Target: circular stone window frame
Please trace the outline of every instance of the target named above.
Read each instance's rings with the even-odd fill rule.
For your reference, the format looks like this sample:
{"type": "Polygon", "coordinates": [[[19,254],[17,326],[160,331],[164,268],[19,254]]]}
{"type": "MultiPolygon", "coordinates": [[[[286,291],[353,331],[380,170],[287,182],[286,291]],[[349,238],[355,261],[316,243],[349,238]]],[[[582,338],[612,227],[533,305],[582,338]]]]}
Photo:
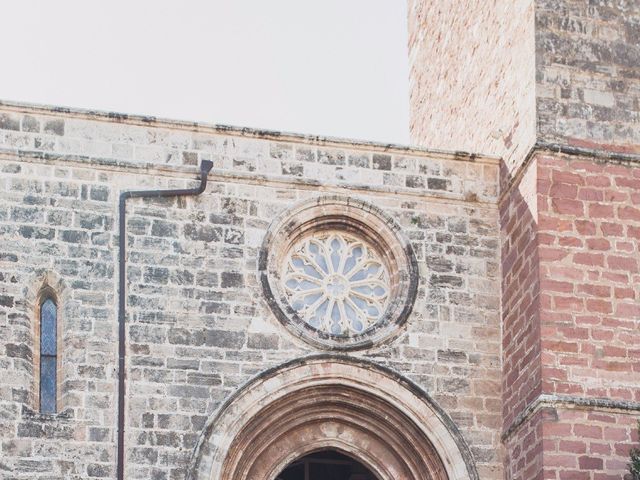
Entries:
{"type": "Polygon", "coordinates": [[[418,279],[418,264],[410,242],[403,236],[400,226],[389,216],[378,208],[362,200],[340,196],[322,196],[298,204],[275,218],[269,227],[260,249],[258,262],[259,276],[265,298],[277,318],[293,335],[318,348],[345,351],[364,349],[390,341],[399,335],[411,312],[417,295],[418,279]],[[281,284],[282,266],[291,248],[301,240],[315,232],[339,231],[361,238],[373,247],[384,262],[390,282],[390,292],[386,310],[377,322],[362,332],[354,335],[334,334],[318,330],[302,319],[289,303],[281,284]]]}

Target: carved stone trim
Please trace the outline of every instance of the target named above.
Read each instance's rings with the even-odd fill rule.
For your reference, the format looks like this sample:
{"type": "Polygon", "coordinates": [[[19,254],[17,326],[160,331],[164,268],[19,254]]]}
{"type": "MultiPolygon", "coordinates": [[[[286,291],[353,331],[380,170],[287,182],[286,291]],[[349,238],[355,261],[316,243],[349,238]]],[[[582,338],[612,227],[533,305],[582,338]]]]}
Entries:
{"type": "Polygon", "coordinates": [[[312,452],[325,449],[337,450],[363,463],[381,480],[477,480],[478,476],[470,451],[452,421],[419,387],[395,373],[367,361],[338,356],[320,355],[299,359],[263,373],[229,399],[207,424],[198,444],[187,476],[188,480],[243,480],[249,478],[272,480],[291,462],[312,452]]]}
{"type": "Polygon", "coordinates": [[[410,242],[403,237],[395,221],[379,209],[363,201],[347,197],[335,196],[323,196],[300,204],[285,212],[273,221],[265,237],[260,251],[258,264],[260,279],[266,300],[277,318],[291,333],[318,348],[341,350],[351,350],[368,348],[377,343],[391,340],[400,332],[413,307],[417,291],[418,281],[417,263],[410,242]],[[390,293],[385,313],[373,326],[360,334],[348,336],[331,334],[312,327],[300,317],[290,305],[280,286],[281,267],[291,246],[314,231],[335,230],[358,236],[375,247],[388,271],[390,286],[390,293]]]}
{"type": "Polygon", "coordinates": [[[513,420],[509,426],[505,428],[501,438],[502,442],[507,441],[510,436],[524,423],[538,411],[544,408],[551,407],[561,407],[583,409],[589,409],[603,411],[640,412],[640,402],[637,402],[604,398],[593,398],[565,395],[541,394],[533,401],[513,420]]]}

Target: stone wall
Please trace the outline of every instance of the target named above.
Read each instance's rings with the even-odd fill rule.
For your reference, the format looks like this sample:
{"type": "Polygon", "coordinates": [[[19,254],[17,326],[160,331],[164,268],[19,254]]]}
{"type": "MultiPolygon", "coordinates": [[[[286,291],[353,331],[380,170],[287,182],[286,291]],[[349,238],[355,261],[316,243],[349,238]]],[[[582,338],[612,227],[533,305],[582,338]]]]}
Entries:
{"type": "Polygon", "coordinates": [[[587,2],[579,0],[536,0],[536,84],[538,137],[547,142],[567,144],[584,147],[625,152],[640,152],[640,4],[635,0],[616,2],[587,2]]]}
{"type": "Polygon", "coordinates": [[[117,200],[122,190],[197,186],[197,164],[206,159],[215,163],[205,193],[197,197],[128,201],[127,338],[128,361],[127,464],[126,478],[183,479],[207,419],[236,389],[268,368],[318,351],[284,329],[265,302],[257,277],[258,250],[271,219],[300,201],[326,194],[357,197],[381,209],[392,217],[412,244],[420,268],[417,304],[395,341],[351,354],[390,368],[421,386],[453,420],[472,450],[481,479],[502,479],[498,217],[496,205],[499,168],[495,159],[266,132],[258,132],[126,116],[4,104],[0,113],[0,329],[0,364],[4,373],[0,384],[0,468],[5,478],[113,478],[115,469],[117,350],[117,200]],[[37,294],[44,283],[59,289],[61,373],[59,414],[37,414],[36,350],[35,346],[37,294]]]}
{"type": "Polygon", "coordinates": [[[522,0],[507,2],[467,1],[463,2],[452,0],[440,1],[410,0],[409,4],[410,126],[412,142],[418,145],[454,151],[482,152],[503,157],[510,173],[516,170],[535,141],[536,136],[534,10],[534,0],[522,0]]]}
{"type": "Polygon", "coordinates": [[[640,153],[640,6],[637,1],[607,2],[587,2],[580,0],[538,0],[510,2],[434,2],[411,0],[409,4],[410,93],[411,97],[411,135],[414,143],[431,147],[494,154],[504,157],[507,175],[512,176],[536,141],[602,150],[632,153],[640,153]]]}

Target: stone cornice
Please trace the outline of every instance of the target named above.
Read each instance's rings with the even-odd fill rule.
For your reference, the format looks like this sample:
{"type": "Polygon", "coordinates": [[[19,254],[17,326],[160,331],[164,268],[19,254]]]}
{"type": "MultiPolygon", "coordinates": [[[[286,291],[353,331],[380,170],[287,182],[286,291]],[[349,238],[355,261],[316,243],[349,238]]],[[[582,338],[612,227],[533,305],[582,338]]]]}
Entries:
{"type": "Polygon", "coordinates": [[[532,160],[538,154],[551,153],[571,157],[587,158],[597,163],[609,163],[628,166],[640,164],[640,153],[636,154],[632,153],[623,153],[594,149],[541,141],[537,141],[531,148],[518,168],[514,173],[506,184],[502,187],[498,199],[498,204],[500,205],[523,176],[532,160]]]}
{"type": "Polygon", "coordinates": [[[555,408],[559,407],[603,411],[632,412],[640,412],[640,402],[629,401],[604,398],[593,398],[565,395],[545,394],[541,394],[533,401],[513,420],[509,426],[504,429],[501,438],[502,442],[507,441],[520,426],[528,420],[536,413],[542,409],[550,407],[555,408]]]}
{"type": "Polygon", "coordinates": [[[546,151],[565,155],[587,157],[597,162],[602,163],[633,164],[640,163],[640,153],[624,153],[591,148],[579,147],[563,144],[539,141],[533,146],[532,151],[546,151]]]}
{"type": "Polygon", "coordinates": [[[326,136],[313,135],[208,123],[168,119],[151,116],[137,115],[86,109],[25,103],[0,100],[0,111],[10,111],[68,118],[84,119],[94,121],[125,124],[155,128],[163,128],[221,135],[245,137],[289,143],[305,144],[326,147],[345,148],[397,155],[437,158],[477,163],[499,164],[500,158],[496,156],[484,155],[461,151],[449,151],[404,145],[326,136]]]}

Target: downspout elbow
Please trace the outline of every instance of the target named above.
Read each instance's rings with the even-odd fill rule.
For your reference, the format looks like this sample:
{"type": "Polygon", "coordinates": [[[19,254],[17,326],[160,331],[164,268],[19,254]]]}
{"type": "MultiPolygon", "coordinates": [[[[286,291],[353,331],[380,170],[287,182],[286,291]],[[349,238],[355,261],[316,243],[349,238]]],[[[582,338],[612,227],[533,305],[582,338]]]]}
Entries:
{"type": "Polygon", "coordinates": [[[209,173],[213,167],[213,162],[209,160],[203,160],[200,165],[201,183],[198,189],[197,195],[204,192],[206,188],[208,176],[209,173]]]}

